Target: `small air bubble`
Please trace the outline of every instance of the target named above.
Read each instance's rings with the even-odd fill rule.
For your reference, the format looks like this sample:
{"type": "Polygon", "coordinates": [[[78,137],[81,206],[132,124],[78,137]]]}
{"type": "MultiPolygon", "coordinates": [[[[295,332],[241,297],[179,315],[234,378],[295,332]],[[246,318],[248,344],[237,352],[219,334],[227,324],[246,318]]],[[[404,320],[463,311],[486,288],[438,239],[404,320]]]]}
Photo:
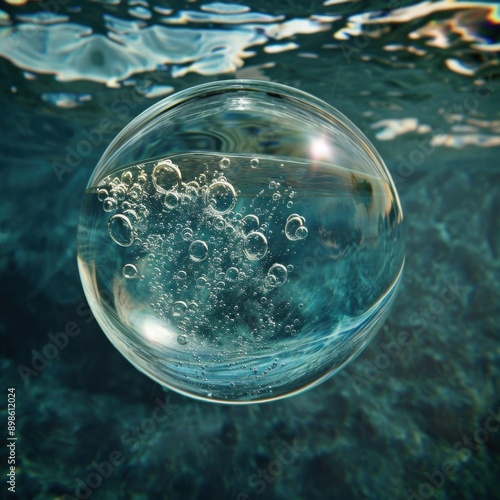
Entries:
{"type": "Polygon", "coordinates": [[[254,169],[259,167],[259,159],[257,158],[253,158],[250,160],[250,164],[251,168],[255,168],[254,169]]]}
{"type": "Polygon", "coordinates": [[[187,309],[187,305],[186,302],[182,301],[177,301],[173,304],[172,309],[172,313],[174,317],[180,317],[184,315],[187,309]]]}
{"type": "Polygon", "coordinates": [[[274,282],[273,286],[280,286],[286,282],[288,273],[287,269],[281,264],[275,264],[271,266],[268,272],[268,277],[274,277],[274,282]]]}
{"type": "Polygon", "coordinates": [[[230,183],[217,181],[210,185],[205,194],[205,203],[215,212],[221,214],[229,212],[235,206],[237,197],[235,189],[230,183]]]}
{"type": "Polygon", "coordinates": [[[111,195],[118,200],[123,200],[125,196],[126,192],[126,188],[124,184],[119,184],[111,189],[111,195]]]}
{"type": "Polygon", "coordinates": [[[225,277],[228,281],[236,281],[238,278],[239,274],[240,274],[238,269],[235,267],[231,267],[226,270],[225,277]]]}
{"type": "Polygon", "coordinates": [[[266,237],[262,233],[253,231],[247,235],[244,241],[244,245],[243,249],[246,256],[249,260],[259,260],[263,258],[267,253],[268,249],[268,245],[266,237]]]}
{"type": "Polygon", "coordinates": [[[122,182],[123,182],[126,184],[131,184],[133,181],[133,175],[131,171],[126,171],[122,173],[121,178],[122,182]]]}
{"type": "Polygon", "coordinates": [[[302,239],[306,238],[308,234],[308,229],[304,226],[302,226],[296,229],[295,234],[296,238],[301,240],[302,239]]]}
{"type": "Polygon", "coordinates": [[[205,288],[208,282],[206,278],[202,276],[196,280],[196,287],[202,289],[200,288],[205,288]]]}
{"type": "Polygon", "coordinates": [[[178,206],[179,202],[179,198],[176,192],[168,192],[165,196],[165,197],[164,201],[167,208],[172,209],[176,208],[178,206]]]}
{"type": "Polygon", "coordinates": [[[103,210],[107,212],[110,212],[116,210],[117,206],[117,204],[116,200],[112,197],[108,197],[104,199],[103,206],[103,210]]]}
{"type": "Polygon", "coordinates": [[[185,188],[184,192],[186,196],[184,197],[186,201],[190,201],[194,199],[195,199],[198,194],[197,187],[196,187],[192,185],[187,185],[185,188]]]}
{"type": "Polygon", "coordinates": [[[216,217],[213,224],[215,229],[218,230],[222,230],[224,229],[226,224],[224,219],[221,217],[216,217]]]}
{"type": "Polygon", "coordinates": [[[196,240],[191,243],[189,250],[189,254],[191,259],[195,262],[202,262],[207,258],[208,254],[208,245],[204,241],[200,240],[196,240]]]}
{"type": "Polygon", "coordinates": [[[136,266],[132,264],[127,264],[123,267],[122,272],[124,277],[128,279],[134,279],[138,277],[138,270],[136,266]]]}
{"type": "Polygon", "coordinates": [[[126,247],[130,246],[134,241],[135,236],[130,220],[125,216],[121,214],[116,214],[109,219],[108,224],[108,231],[110,235],[114,242],[121,246],[126,247]]]}
{"type": "Polygon", "coordinates": [[[267,289],[271,289],[277,286],[278,286],[277,283],[276,277],[272,275],[267,275],[264,280],[264,283],[267,289]]]}
{"type": "Polygon", "coordinates": [[[258,229],[259,227],[259,219],[256,215],[250,214],[244,217],[241,221],[241,226],[243,230],[244,233],[247,234],[258,229]]]}
{"type": "Polygon", "coordinates": [[[230,159],[226,157],[225,157],[220,160],[219,165],[222,169],[225,169],[229,167],[230,165],[230,159]]]}
{"type": "Polygon", "coordinates": [[[185,241],[191,241],[193,238],[193,232],[191,228],[184,228],[181,233],[182,239],[185,241]]]}
{"type": "Polygon", "coordinates": [[[156,164],[152,174],[153,184],[158,192],[166,194],[171,189],[180,185],[182,178],[181,173],[177,165],[173,164],[171,160],[164,160],[156,164]]]}
{"type": "Polygon", "coordinates": [[[108,191],[105,189],[99,189],[97,192],[97,196],[98,200],[102,202],[107,198],[108,198],[108,191]]]}
{"type": "Polygon", "coordinates": [[[140,184],[138,183],[134,183],[127,193],[133,200],[136,200],[140,198],[143,194],[143,190],[140,184]]]}
{"type": "Polygon", "coordinates": [[[177,342],[181,345],[186,345],[188,341],[186,335],[179,335],[177,338],[177,342]]]}

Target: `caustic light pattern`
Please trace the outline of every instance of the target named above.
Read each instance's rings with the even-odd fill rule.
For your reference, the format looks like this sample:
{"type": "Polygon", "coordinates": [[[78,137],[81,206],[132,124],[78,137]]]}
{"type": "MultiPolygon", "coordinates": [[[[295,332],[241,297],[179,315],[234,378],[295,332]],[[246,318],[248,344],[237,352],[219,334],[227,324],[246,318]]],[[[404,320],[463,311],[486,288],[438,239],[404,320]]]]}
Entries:
{"type": "Polygon", "coordinates": [[[194,397],[227,402],[247,402],[268,400],[296,393],[339,369],[361,349],[382,321],[397,285],[402,267],[401,212],[390,185],[379,176],[353,172],[333,164],[315,163],[312,170],[310,160],[209,152],[178,153],[112,169],[86,191],[79,233],[79,265],[85,290],[98,321],[112,342],[135,366],[164,385],[194,397]]]}

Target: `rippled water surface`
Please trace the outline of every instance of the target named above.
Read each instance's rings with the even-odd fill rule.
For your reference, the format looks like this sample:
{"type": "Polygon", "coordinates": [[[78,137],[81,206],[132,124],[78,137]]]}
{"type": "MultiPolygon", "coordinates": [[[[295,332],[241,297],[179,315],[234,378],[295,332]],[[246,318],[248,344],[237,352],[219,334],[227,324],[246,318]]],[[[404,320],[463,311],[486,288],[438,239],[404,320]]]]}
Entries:
{"type": "MultiPolygon", "coordinates": [[[[27,2],[10,0],[0,6],[0,28],[2,199],[0,218],[2,309],[2,373],[6,387],[16,387],[16,491],[21,498],[142,498],[280,498],[499,498],[497,480],[500,470],[498,322],[500,267],[499,185],[500,107],[500,14],[497,2],[316,1],[306,2],[255,1],[246,5],[226,2],[58,1],[27,2]],[[292,399],[251,407],[224,407],[195,401],[164,391],[129,365],[105,338],[89,312],[79,281],[76,259],[76,231],[79,209],[88,179],[109,142],[133,117],[165,96],[200,83],[231,78],[254,78],[291,85],[321,98],[348,116],[375,144],[393,176],[405,212],[407,261],[404,280],[389,319],[375,340],[352,365],[320,387],[292,399]]],[[[204,261],[206,248],[192,240],[192,260],[204,261]]],[[[122,266],[123,277],[132,281],[138,268],[122,266]]],[[[249,242],[248,252],[259,251],[259,242],[249,242]]],[[[179,330],[175,341],[190,345],[179,330]]],[[[271,132],[257,141],[275,141],[271,132]]],[[[127,232],[114,235],[125,244],[127,232]]]]}

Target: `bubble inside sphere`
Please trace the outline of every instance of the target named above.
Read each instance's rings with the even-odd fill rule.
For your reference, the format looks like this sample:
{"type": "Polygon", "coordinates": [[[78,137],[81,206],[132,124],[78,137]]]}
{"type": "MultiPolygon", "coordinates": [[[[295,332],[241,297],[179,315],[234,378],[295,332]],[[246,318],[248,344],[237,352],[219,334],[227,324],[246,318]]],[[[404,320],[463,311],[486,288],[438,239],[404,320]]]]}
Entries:
{"type": "Polygon", "coordinates": [[[396,190],[383,161],[362,132],[337,110],[309,94],[278,84],[247,80],[232,80],[201,85],[166,98],[135,118],[108,147],[93,173],[85,191],[78,231],[78,262],[84,290],[97,321],[114,346],[142,372],[171,389],[198,399],[230,403],[244,403],[268,401],[296,394],[319,383],[342,368],[362,350],[381,325],[394,298],[404,266],[403,215],[396,190]]]}

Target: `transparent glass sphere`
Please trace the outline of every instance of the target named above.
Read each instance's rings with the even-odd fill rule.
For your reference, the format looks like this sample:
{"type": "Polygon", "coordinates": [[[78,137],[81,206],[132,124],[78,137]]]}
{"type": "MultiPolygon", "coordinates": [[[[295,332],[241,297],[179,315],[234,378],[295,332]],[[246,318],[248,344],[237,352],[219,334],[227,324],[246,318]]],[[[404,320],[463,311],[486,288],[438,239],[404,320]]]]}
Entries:
{"type": "Polygon", "coordinates": [[[396,293],[404,264],[403,217],[399,199],[385,164],[365,136],[341,113],[315,97],[283,85],[261,81],[233,80],[201,85],[166,98],[137,117],[111,143],[93,173],[84,196],[78,238],[78,262],[84,289],[95,317],[112,343],[133,365],[153,379],[176,391],[200,399],[230,403],[258,402],[290,396],[312,386],[338,371],[357,355],[378,330],[396,293]]]}

